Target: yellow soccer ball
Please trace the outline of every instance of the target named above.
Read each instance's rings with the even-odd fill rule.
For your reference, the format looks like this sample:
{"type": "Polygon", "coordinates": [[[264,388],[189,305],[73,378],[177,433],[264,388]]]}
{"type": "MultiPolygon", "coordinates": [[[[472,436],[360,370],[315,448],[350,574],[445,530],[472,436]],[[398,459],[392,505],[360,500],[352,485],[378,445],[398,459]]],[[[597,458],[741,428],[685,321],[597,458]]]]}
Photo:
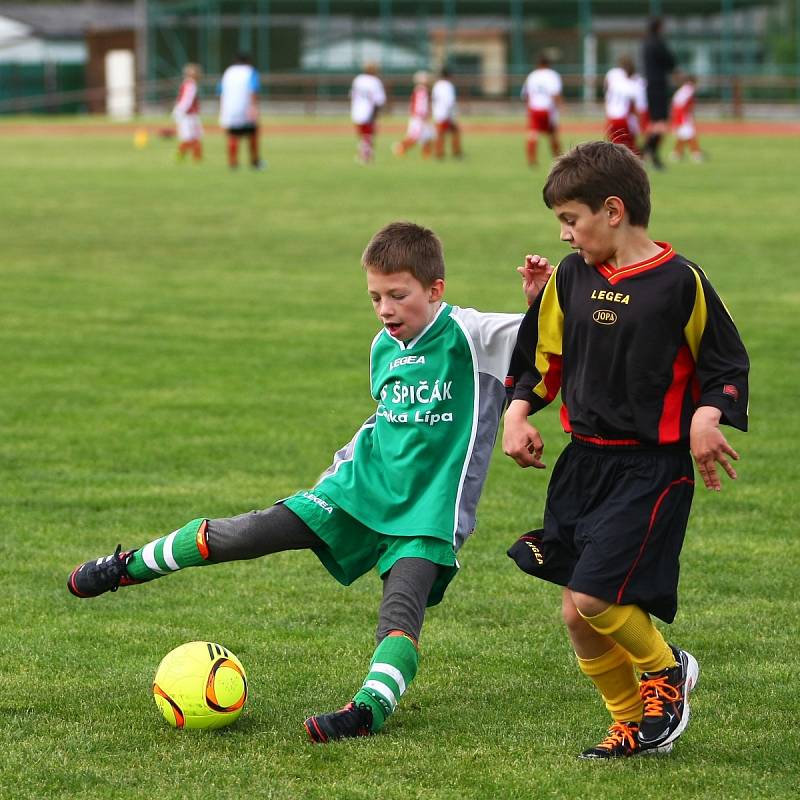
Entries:
{"type": "Polygon", "coordinates": [[[166,721],[173,727],[191,729],[213,729],[226,726],[234,722],[240,715],[247,699],[248,689],[244,668],[238,658],[227,649],[213,642],[196,641],[184,644],[172,650],[163,658],[156,672],[152,689],[156,704],[166,721]]]}

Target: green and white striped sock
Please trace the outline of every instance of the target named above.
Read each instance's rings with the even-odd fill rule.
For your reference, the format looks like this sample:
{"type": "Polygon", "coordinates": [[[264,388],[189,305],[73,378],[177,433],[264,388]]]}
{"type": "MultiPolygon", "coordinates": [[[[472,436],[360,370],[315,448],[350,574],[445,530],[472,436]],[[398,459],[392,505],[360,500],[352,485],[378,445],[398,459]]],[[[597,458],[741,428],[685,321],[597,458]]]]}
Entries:
{"type": "Polygon", "coordinates": [[[127,565],[128,576],[137,581],[148,581],[162,576],[186,567],[203,565],[210,562],[206,540],[207,519],[201,518],[191,521],[182,527],[166,536],[161,537],[136,550],[127,565]]]}
{"type": "Polygon", "coordinates": [[[419,657],[416,646],[408,636],[399,632],[393,632],[381,641],[374,653],[366,680],[353,699],[356,704],[365,703],[370,707],[373,713],[372,732],[376,732],[382,728],[386,720],[394,711],[401,697],[417,673],[419,657]]]}

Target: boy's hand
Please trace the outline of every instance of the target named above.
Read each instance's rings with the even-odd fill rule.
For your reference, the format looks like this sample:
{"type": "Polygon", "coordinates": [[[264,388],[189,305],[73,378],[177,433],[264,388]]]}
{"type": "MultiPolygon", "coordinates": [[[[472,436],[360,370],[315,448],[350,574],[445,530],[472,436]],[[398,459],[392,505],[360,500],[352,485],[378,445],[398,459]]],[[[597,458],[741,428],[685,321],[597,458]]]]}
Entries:
{"type": "Polygon", "coordinates": [[[553,268],[548,259],[542,256],[528,254],[525,258],[525,265],[516,268],[523,280],[523,290],[526,296],[529,305],[531,305],[544,288],[549,278],[553,271],[553,268]]]}
{"type": "Polygon", "coordinates": [[[546,466],[541,460],[544,444],[539,431],[527,421],[527,415],[530,409],[529,404],[523,400],[513,400],[505,415],[503,439],[503,452],[516,461],[519,466],[542,469],[546,466]]]}
{"type": "Polygon", "coordinates": [[[729,456],[734,460],[739,460],[739,455],[728,443],[719,428],[721,413],[719,409],[709,406],[701,406],[694,413],[690,429],[690,444],[691,452],[706,488],[716,491],[721,491],[721,483],[715,464],[719,463],[731,479],[737,479],[737,474],[725,455],[729,456]]]}

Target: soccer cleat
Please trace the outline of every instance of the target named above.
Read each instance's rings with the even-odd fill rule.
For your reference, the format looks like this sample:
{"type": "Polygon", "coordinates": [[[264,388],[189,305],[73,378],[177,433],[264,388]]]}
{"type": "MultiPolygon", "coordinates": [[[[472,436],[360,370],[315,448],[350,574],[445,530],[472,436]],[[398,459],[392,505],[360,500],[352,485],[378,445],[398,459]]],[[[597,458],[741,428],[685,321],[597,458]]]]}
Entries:
{"type": "Polygon", "coordinates": [[[108,591],[116,592],[119,587],[139,583],[127,575],[126,566],[134,550],[122,552],[119,544],[113,554],[83,563],[72,571],[67,582],[68,589],[75,596],[81,598],[88,598],[98,596],[108,591]]]}
{"type": "Polygon", "coordinates": [[[690,653],[670,645],[678,666],[651,673],[643,673],[640,682],[640,692],[644,709],[638,737],[639,743],[643,749],[658,747],[674,742],[683,732],[688,724],[690,716],[688,697],[698,681],[699,669],[697,661],[690,653]]]}
{"type": "Polygon", "coordinates": [[[642,748],[638,741],[637,735],[639,730],[639,722],[614,722],[608,731],[608,735],[596,746],[586,750],[579,755],[579,759],[592,760],[631,757],[640,754],[665,754],[671,752],[672,744],[646,750],[642,748]]]}
{"type": "Polygon", "coordinates": [[[343,708],[334,712],[309,717],[304,724],[309,739],[315,743],[325,743],[333,739],[363,737],[371,735],[371,731],[373,718],[372,711],[365,703],[356,704],[352,701],[343,708]]]}

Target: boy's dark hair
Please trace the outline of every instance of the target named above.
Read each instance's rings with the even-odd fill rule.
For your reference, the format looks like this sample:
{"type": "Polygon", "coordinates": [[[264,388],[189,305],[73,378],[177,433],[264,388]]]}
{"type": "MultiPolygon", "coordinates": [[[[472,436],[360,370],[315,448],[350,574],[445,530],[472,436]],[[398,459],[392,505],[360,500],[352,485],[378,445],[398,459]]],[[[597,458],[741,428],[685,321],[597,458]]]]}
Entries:
{"type": "Polygon", "coordinates": [[[372,269],[385,274],[408,271],[424,286],[428,288],[436,279],[445,279],[445,266],[442,245],[437,236],[430,230],[410,222],[401,221],[388,224],[373,236],[362,255],[362,265],[364,269],[372,269]]]}
{"type": "Polygon", "coordinates": [[[597,212],[609,196],[617,196],[623,201],[630,223],[636,226],[647,227],[651,210],[649,179],[640,159],[625,146],[603,141],[595,141],[577,145],[558,159],[550,172],[543,190],[543,199],[548,208],[572,201],[580,202],[589,206],[593,212],[597,212]]]}

